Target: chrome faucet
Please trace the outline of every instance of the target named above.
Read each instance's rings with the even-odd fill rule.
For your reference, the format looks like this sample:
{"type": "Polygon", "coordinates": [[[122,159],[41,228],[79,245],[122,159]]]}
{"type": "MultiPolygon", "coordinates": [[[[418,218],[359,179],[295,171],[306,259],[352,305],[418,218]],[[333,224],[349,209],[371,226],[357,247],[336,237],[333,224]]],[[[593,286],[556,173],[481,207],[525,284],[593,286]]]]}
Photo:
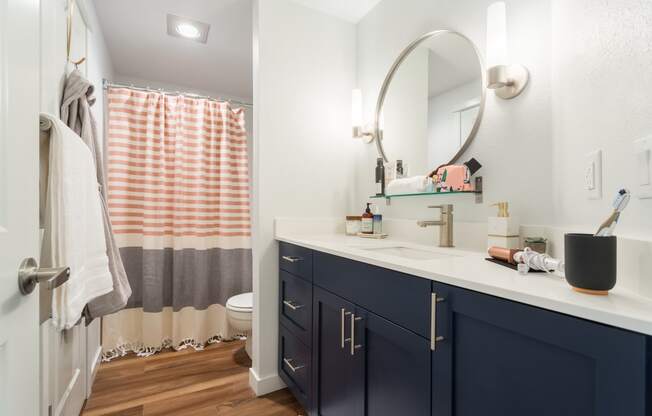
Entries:
{"type": "Polygon", "coordinates": [[[435,208],[440,209],[441,212],[439,220],[433,221],[417,221],[417,225],[424,228],[430,226],[439,226],[440,232],[439,243],[439,247],[454,247],[453,240],[453,204],[444,204],[446,205],[428,206],[428,208],[435,208]]]}

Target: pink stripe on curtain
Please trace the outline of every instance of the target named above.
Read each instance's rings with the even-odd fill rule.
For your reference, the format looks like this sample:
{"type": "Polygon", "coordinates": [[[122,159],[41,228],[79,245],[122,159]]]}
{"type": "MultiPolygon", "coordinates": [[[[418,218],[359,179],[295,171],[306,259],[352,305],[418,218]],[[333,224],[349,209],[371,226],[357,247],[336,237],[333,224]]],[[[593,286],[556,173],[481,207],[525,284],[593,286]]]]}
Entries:
{"type": "Polygon", "coordinates": [[[249,173],[244,110],[233,110],[228,103],[182,96],[174,96],[121,88],[108,88],[108,133],[107,144],[108,178],[108,203],[115,234],[139,234],[144,236],[221,237],[232,240],[224,245],[228,247],[249,247],[249,238],[251,234],[249,188],[249,173]]]}

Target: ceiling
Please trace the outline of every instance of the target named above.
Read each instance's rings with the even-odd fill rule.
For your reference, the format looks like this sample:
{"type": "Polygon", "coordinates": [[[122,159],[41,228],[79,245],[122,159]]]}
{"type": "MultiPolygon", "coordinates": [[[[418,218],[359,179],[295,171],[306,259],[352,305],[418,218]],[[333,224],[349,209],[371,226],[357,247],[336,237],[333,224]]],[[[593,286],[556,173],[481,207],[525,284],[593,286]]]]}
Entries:
{"type": "Polygon", "coordinates": [[[344,19],[353,23],[357,23],[372,9],[382,0],[293,0],[294,2],[315,10],[344,19]]]}
{"type": "Polygon", "coordinates": [[[252,67],[252,0],[93,0],[104,36],[117,74],[135,78],[186,86],[209,93],[218,94],[250,100],[253,94],[252,67]],[[169,36],[166,32],[166,17],[168,13],[211,24],[207,44],[202,44],[191,40],[169,36]]]}
{"type": "Polygon", "coordinates": [[[482,76],[482,70],[476,53],[472,45],[464,39],[456,36],[444,35],[432,39],[424,43],[424,47],[429,48],[429,97],[434,97],[461,85],[474,81],[478,82],[478,88],[481,88],[480,80],[482,76]]]}

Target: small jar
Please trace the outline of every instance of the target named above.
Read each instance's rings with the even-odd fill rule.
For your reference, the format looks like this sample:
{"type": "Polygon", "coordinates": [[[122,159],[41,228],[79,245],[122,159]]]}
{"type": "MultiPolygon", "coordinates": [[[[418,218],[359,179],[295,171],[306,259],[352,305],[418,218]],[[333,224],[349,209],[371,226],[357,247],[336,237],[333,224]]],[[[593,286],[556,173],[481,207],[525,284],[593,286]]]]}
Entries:
{"type": "Polygon", "coordinates": [[[347,216],[346,219],[345,231],[346,235],[351,236],[356,236],[360,232],[361,228],[361,224],[362,216],[347,216]]]}

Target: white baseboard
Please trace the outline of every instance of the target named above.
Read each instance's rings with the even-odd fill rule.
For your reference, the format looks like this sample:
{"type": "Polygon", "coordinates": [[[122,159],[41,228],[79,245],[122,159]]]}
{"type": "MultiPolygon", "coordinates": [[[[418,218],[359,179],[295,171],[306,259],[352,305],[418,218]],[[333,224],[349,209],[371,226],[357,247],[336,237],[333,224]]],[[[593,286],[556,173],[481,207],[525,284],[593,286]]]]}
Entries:
{"type": "Polygon", "coordinates": [[[250,368],[249,375],[249,384],[250,386],[257,396],[265,395],[284,388],[287,386],[285,384],[277,374],[270,375],[266,377],[261,378],[257,375],[253,368],[250,368]]]}
{"type": "Polygon", "coordinates": [[[92,392],[92,388],[96,375],[101,363],[102,351],[101,345],[97,350],[93,358],[89,376],[87,382],[86,397],[89,398],[92,392]]]}

